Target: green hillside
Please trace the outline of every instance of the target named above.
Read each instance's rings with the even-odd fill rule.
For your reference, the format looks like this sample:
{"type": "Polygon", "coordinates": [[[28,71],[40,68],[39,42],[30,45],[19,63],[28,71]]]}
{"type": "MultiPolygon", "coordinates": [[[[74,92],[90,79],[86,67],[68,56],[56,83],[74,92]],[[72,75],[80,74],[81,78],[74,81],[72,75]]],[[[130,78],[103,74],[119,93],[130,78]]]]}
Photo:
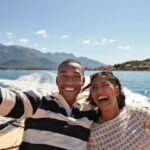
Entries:
{"type": "Polygon", "coordinates": [[[113,66],[115,70],[150,70],[150,59],[144,59],[146,60],[138,61],[139,60],[129,61],[124,63],[118,64],[116,64],[113,66]]]}

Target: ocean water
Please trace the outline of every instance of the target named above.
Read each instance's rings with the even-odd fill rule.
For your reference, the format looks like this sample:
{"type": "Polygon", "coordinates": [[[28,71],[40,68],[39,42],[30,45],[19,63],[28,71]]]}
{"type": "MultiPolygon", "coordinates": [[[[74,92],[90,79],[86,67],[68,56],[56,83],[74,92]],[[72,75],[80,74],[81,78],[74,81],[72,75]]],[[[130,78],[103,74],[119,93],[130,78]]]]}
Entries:
{"type": "MultiPolygon", "coordinates": [[[[57,71],[55,70],[48,71],[48,70],[0,70],[0,86],[2,87],[6,87],[12,89],[23,91],[39,88],[44,88],[51,91],[58,91],[55,80],[56,79],[57,71]]],[[[114,71],[113,73],[119,78],[123,86],[123,89],[126,96],[126,100],[128,104],[135,105],[150,105],[150,71],[114,71]]],[[[86,80],[85,84],[88,84],[90,75],[96,72],[97,71],[85,71],[85,74],[86,80]]],[[[2,120],[4,120],[0,118],[0,123],[2,120]]]]}

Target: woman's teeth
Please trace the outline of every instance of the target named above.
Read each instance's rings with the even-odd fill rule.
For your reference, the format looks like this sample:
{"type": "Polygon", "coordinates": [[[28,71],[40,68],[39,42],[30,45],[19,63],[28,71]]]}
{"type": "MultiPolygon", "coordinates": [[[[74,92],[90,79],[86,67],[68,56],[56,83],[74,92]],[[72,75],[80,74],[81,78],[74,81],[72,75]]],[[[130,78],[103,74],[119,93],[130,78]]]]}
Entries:
{"type": "Polygon", "coordinates": [[[106,96],[101,96],[97,99],[100,101],[103,101],[108,100],[108,97],[106,96]]]}

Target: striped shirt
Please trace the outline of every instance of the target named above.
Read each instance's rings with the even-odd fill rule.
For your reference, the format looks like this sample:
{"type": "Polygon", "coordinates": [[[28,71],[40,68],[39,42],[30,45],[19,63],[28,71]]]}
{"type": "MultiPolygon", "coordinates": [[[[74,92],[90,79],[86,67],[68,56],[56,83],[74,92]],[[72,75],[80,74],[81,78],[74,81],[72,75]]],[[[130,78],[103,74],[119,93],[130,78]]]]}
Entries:
{"type": "Polygon", "coordinates": [[[111,120],[104,122],[100,124],[96,123],[94,123],[91,129],[91,132],[88,145],[88,150],[150,150],[150,108],[139,108],[137,107],[125,106],[118,116],[111,120]]]}
{"type": "Polygon", "coordinates": [[[20,92],[18,93],[1,87],[0,92],[0,115],[2,116],[16,118],[21,119],[26,118],[25,125],[25,129],[23,137],[23,141],[20,147],[20,150],[87,150],[87,143],[90,131],[91,124],[96,118],[96,110],[91,106],[87,103],[79,103],[80,96],[78,96],[77,100],[71,108],[66,101],[60,94],[56,93],[44,95],[39,91],[20,92]]]}

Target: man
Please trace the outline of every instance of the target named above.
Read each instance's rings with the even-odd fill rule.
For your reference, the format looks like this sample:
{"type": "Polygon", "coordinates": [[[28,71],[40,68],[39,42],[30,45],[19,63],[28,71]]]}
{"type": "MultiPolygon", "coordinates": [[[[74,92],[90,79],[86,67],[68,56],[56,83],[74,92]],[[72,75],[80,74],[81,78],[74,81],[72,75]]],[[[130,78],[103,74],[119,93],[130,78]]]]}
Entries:
{"type": "Polygon", "coordinates": [[[90,104],[82,103],[78,103],[77,99],[80,99],[80,96],[78,96],[84,83],[84,69],[78,61],[69,59],[61,63],[58,69],[58,74],[56,80],[57,85],[60,93],[54,93],[46,95],[42,95],[41,91],[32,91],[21,93],[19,93],[2,88],[0,91],[0,115],[19,119],[26,118],[25,125],[25,129],[23,137],[23,141],[20,147],[20,150],[62,150],[66,149],[71,150],[87,150],[87,142],[89,135],[91,125],[96,116],[95,110],[91,110],[90,104]]]}

